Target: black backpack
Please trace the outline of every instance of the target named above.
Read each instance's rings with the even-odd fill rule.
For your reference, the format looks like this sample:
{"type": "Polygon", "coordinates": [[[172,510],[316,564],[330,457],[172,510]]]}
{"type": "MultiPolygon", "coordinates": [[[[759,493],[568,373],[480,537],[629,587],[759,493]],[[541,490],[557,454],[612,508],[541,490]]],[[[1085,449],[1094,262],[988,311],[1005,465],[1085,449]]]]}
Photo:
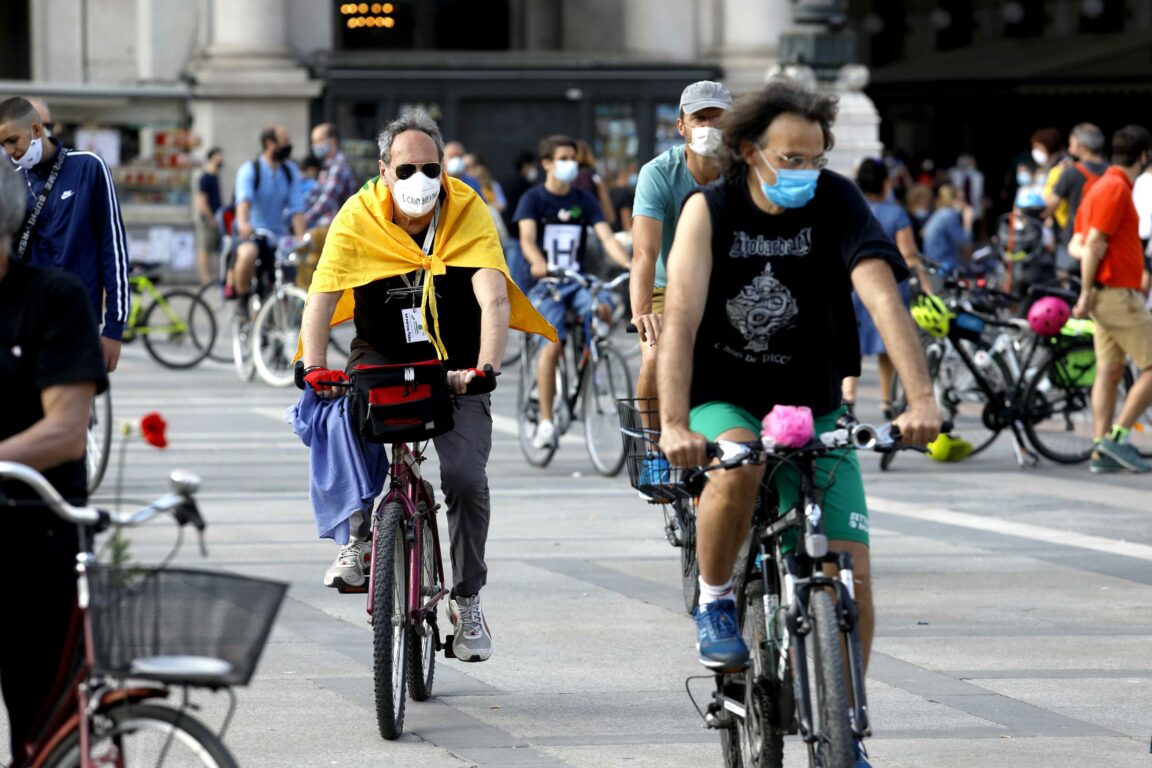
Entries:
{"type": "MultiPolygon", "coordinates": [[[[253,168],[254,177],[253,188],[253,194],[258,191],[261,179],[261,170],[260,157],[258,156],[251,161],[253,168]]],[[[286,160],[281,165],[281,169],[284,174],[287,181],[290,185],[294,181],[295,177],[286,160]]]]}

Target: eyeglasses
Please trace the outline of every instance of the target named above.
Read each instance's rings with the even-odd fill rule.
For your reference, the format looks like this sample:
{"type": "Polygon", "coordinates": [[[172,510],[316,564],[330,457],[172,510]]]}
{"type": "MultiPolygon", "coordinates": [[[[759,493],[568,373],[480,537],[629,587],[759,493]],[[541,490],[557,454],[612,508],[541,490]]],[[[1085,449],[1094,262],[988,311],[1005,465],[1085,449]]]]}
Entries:
{"type": "Polygon", "coordinates": [[[441,175],[442,167],[440,163],[434,162],[429,163],[418,164],[406,163],[396,166],[395,173],[398,180],[405,180],[411,177],[416,172],[423,172],[428,178],[437,178],[441,175]]]}
{"type": "Polygon", "coordinates": [[[810,159],[802,155],[793,155],[789,156],[774,150],[768,150],[780,160],[781,167],[790,170],[803,170],[807,169],[818,170],[822,170],[827,167],[829,161],[827,157],[822,155],[810,159]]]}

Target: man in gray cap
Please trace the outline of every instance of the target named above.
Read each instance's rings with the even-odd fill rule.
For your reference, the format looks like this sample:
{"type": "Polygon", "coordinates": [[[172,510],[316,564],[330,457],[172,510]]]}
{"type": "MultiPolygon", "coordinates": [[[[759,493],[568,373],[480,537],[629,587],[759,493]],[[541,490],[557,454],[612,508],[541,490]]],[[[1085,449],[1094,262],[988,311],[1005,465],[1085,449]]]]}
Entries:
{"type": "Polygon", "coordinates": [[[699,81],[688,86],[682,91],[677,129],[686,143],[672,147],[645,164],[639,172],[633,209],[633,255],[630,283],[630,293],[634,324],[641,336],[642,361],[637,388],[637,397],[656,397],[656,352],[662,324],[664,289],[666,282],[665,261],[670,250],[683,200],[692,189],[709,183],[717,179],[721,170],[716,156],[722,147],[721,132],[715,125],[732,104],[731,93],[721,82],[699,81]]]}

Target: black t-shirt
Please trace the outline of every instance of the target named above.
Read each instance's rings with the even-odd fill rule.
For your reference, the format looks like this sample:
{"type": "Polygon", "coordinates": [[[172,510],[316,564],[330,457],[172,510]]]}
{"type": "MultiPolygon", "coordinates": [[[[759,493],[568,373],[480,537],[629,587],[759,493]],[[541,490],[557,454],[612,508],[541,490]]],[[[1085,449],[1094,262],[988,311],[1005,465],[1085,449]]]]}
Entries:
{"type": "Polygon", "coordinates": [[[565,195],[552,194],[542,183],[530,189],[521,197],[513,218],[515,222],[532,218],[537,224],[537,245],[547,260],[549,269],[568,269],[580,272],[584,271],[587,240],[587,230],[605,219],[598,201],[591,193],[573,186],[565,195]]]}
{"type": "Polygon", "coordinates": [[[1074,220],[1082,198],[1083,190],[1087,180],[1085,176],[1077,165],[1081,165],[1090,173],[1098,177],[1108,170],[1108,162],[1083,161],[1078,164],[1067,165],[1063,168],[1053,188],[1053,193],[1068,202],[1068,218],[1062,232],[1063,244],[1069,242],[1074,234],[1074,220]]]}
{"type": "MultiPolygon", "coordinates": [[[[391,362],[399,363],[429,360],[438,357],[431,341],[408,342],[403,310],[421,307],[422,291],[397,293],[405,290],[405,282],[400,276],[376,281],[354,289],[355,303],[354,319],[357,340],[365,343],[391,362]]],[[[434,277],[433,282],[436,294],[440,336],[449,357],[443,362],[448,370],[476,367],[479,353],[481,311],[471,282],[477,268],[447,266],[445,274],[434,277]]],[[[434,327],[430,309],[424,316],[424,328],[430,332],[434,327]]],[[[413,272],[406,277],[414,286],[419,272],[413,272]]]]}
{"type": "MultiPolygon", "coordinates": [[[[42,269],[10,260],[8,273],[0,280],[0,403],[0,440],[24,432],[44,417],[40,392],[50,387],[89,381],[96,382],[98,391],[103,393],[108,384],[98,339],[97,327],[84,287],[75,277],[62,271],[42,269]]],[[[42,473],[64,497],[74,504],[86,502],[86,464],[81,458],[49,469],[42,473]]],[[[0,509],[0,537],[11,536],[13,532],[67,526],[51,513],[36,517],[27,514],[16,514],[0,509]]],[[[14,499],[34,499],[39,497],[20,483],[0,483],[2,494],[14,499]]]]}
{"type": "Polygon", "coordinates": [[[218,211],[222,204],[221,194],[218,173],[203,172],[199,178],[198,187],[199,191],[206,195],[209,208],[214,214],[218,211]]]}
{"type": "Polygon", "coordinates": [[[898,281],[908,276],[901,255],[883,231],[857,187],[843,176],[825,170],[820,175],[815,197],[808,205],[773,216],[755,207],[742,174],[736,181],[718,180],[702,190],[712,219],[712,270],[705,307],[694,350],[691,405],[717,400],[738,405],[758,417],[767,414],[775,404],[809,406],[817,416],[832,410],[840,403],[842,377],[860,373],[860,355],[856,321],[851,298],[850,270],[863,258],[880,258],[889,263],[898,281]]]}

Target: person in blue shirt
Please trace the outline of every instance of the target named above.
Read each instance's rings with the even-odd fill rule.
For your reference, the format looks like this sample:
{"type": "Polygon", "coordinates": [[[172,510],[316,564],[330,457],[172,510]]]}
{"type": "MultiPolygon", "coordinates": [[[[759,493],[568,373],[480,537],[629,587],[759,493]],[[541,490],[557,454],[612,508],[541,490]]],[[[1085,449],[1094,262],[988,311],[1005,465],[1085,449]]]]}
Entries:
{"type": "Polygon", "coordinates": [[[947,270],[954,270],[968,263],[972,252],[971,223],[972,210],[951,185],[946,184],[941,186],[937,193],[936,207],[924,225],[922,232],[925,257],[947,270]]]}
{"type": "Polygon", "coordinates": [[[128,278],[128,247],[116,192],[109,169],[101,157],[91,152],[65,149],[57,139],[49,136],[37,111],[28,100],[18,97],[0,101],[0,145],[18,168],[27,186],[28,219],[23,230],[15,234],[12,258],[38,266],[63,269],[77,276],[85,287],[96,317],[102,319],[100,346],[107,372],[117,369],[123,332],[128,320],[131,302],[128,278]]]}
{"type": "MultiPolygon", "coordinates": [[[[896,246],[909,269],[919,277],[922,286],[927,286],[926,275],[917,251],[910,218],[904,208],[891,200],[891,184],[887,166],[882,160],[868,158],[862,161],[857,169],[856,182],[884,233],[896,246]]],[[[866,307],[854,290],[852,296],[857,321],[861,355],[875,355],[877,359],[881,397],[881,407],[887,420],[895,417],[889,398],[894,376],[894,368],[878,329],[866,307]]],[[[851,376],[844,379],[842,386],[842,395],[845,405],[851,409],[855,406],[859,377],[851,376]]],[[[906,281],[898,285],[905,306],[909,301],[909,289],[906,281]]]]}
{"type": "Polygon", "coordinates": [[[242,315],[246,312],[258,255],[262,248],[268,260],[274,256],[275,242],[270,243],[257,235],[257,230],[267,230],[276,240],[287,235],[286,219],[291,221],[292,234],[300,240],[306,232],[304,199],[300,171],[291,160],[292,146],[288,132],[283,126],[270,126],[260,133],[262,152],[257,158],[241,165],[237,173],[235,187],[236,211],[236,233],[239,243],[236,248],[234,269],[230,270],[226,294],[242,300],[237,302],[237,312],[242,315]]]}
{"type": "MultiPolygon", "coordinates": [[[[566,135],[553,135],[541,141],[539,156],[546,175],[545,184],[532,187],[521,197],[513,218],[519,227],[520,245],[534,278],[543,278],[554,272],[567,270],[583,273],[588,228],[593,230],[610,258],[623,268],[629,268],[628,254],[615,238],[595,196],[571,185],[579,172],[576,141],[566,135]]],[[[556,287],[556,296],[544,285],[537,285],[527,294],[539,312],[557,329],[560,341],[547,344],[540,352],[536,370],[540,414],[534,441],[535,447],[544,448],[555,443],[558,437],[552,418],[552,409],[555,390],[555,370],[565,336],[564,318],[569,307],[582,317],[591,311],[592,296],[579,284],[569,283],[556,287]]]]}
{"type": "Polygon", "coordinates": [[[447,174],[464,182],[478,194],[482,196],[481,186],[477,178],[471,174],[467,172],[466,149],[463,144],[457,141],[450,141],[445,144],[443,152],[444,168],[447,174]]]}

